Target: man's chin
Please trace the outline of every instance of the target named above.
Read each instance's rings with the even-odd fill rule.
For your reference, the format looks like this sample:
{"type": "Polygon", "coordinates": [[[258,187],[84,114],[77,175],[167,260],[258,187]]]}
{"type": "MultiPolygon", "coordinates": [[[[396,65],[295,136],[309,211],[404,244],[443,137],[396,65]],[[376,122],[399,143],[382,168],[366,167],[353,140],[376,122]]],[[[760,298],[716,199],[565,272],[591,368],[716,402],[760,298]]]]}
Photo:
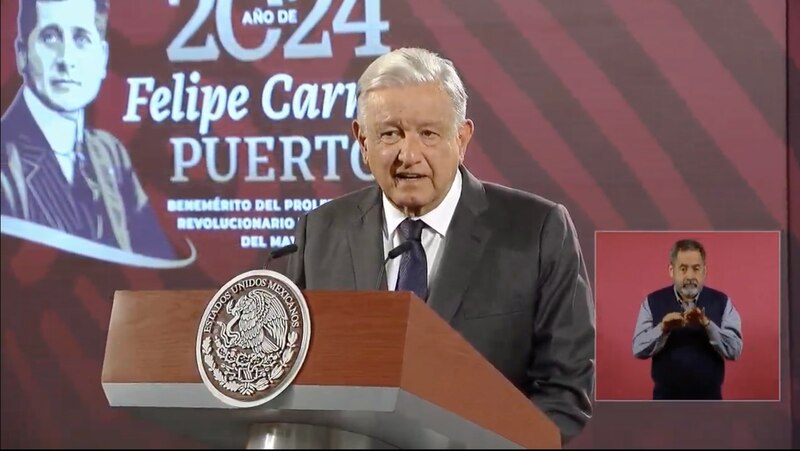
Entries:
{"type": "Polygon", "coordinates": [[[694,297],[699,293],[699,289],[695,289],[687,290],[683,289],[685,290],[681,290],[681,294],[686,297],[694,297]]]}
{"type": "Polygon", "coordinates": [[[422,202],[418,199],[411,199],[405,198],[403,199],[393,199],[392,202],[399,210],[403,211],[406,215],[415,216],[419,216],[422,214],[429,202],[422,202]]]}
{"type": "Polygon", "coordinates": [[[79,112],[85,109],[89,102],[75,102],[73,101],[69,102],[63,101],[65,102],[54,102],[50,105],[53,110],[63,114],[74,114],[79,112]]]}
{"type": "Polygon", "coordinates": [[[414,216],[412,217],[421,216],[423,213],[424,205],[414,204],[397,204],[398,209],[408,216],[414,216]]]}
{"type": "Polygon", "coordinates": [[[85,109],[94,99],[94,97],[87,98],[85,94],[79,94],[75,92],[67,92],[65,93],[51,94],[50,98],[46,99],[42,99],[45,104],[53,110],[65,114],[76,113],[85,109]]]}

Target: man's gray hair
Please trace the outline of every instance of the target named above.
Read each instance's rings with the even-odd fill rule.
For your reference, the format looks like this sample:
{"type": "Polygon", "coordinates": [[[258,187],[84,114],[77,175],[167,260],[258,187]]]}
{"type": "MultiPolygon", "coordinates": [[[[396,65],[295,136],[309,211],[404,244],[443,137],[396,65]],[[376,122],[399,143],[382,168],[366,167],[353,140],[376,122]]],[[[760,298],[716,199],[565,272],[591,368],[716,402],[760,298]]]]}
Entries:
{"type": "Polygon", "coordinates": [[[706,260],[706,251],[703,245],[699,241],[692,239],[681,239],[674,243],[670,250],[670,263],[674,264],[677,258],[677,253],[684,251],[697,251],[701,254],[701,258],[704,264],[706,260]]]}
{"type": "Polygon", "coordinates": [[[364,100],[370,91],[381,88],[409,86],[433,82],[438,82],[452,101],[455,121],[457,125],[465,121],[466,113],[467,95],[462,82],[452,62],[428,50],[417,48],[400,48],[381,56],[370,64],[360,78],[358,82],[357,97],[358,119],[363,125],[365,110],[364,100]]]}

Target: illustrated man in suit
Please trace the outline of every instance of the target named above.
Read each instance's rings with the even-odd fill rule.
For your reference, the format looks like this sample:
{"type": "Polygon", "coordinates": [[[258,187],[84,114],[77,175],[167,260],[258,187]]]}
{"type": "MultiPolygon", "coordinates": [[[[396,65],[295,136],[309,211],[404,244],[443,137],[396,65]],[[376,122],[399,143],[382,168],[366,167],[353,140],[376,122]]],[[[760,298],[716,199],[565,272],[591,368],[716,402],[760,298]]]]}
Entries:
{"type": "Polygon", "coordinates": [[[338,198],[307,214],[298,224],[295,240],[299,250],[289,258],[288,274],[303,289],[374,290],[379,283],[385,289],[413,291],[456,330],[556,423],[565,442],[579,433],[591,417],[594,368],[594,336],[593,301],[585,264],[571,219],[563,206],[532,194],[477,180],[462,164],[475,124],[466,117],[467,94],[451,62],[423,49],[399,49],[379,57],[366,70],[358,82],[358,114],[352,130],[360,145],[363,159],[378,184],[338,198]],[[382,264],[389,251],[407,240],[411,249],[386,265],[387,278],[379,280],[382,264]]]}
{"type": "Polygon", "coordinates": [[[671,249],[669,271],[673,284],[649,294],[641,305],[633,337],[633,352],[635,357],[642,359],[652,358],[651,375],[654,382],[653,400],[721,400],[725,369],[725,360],[736,360],[742,351],[741,319],[730,298],[724,293],[703,285],[707,272],[705,248],[699,241],[686,239],[677,241],[671,249]]]}
{"type": "MultiPolygon", "coordinates": [[[[18,35],[15,44],[17,68],[24,82],[15,99],[2,117],[1,168],[3,232],[41,241],[51,229],[128,252],[163,258],[174,258],[174,251],[161,228],[133,169],[128,153],[122,144],[108,132],[86,127],[84,110],[96,97],[106,75],[109,51],[106,35],[109,7],[108,0],[19,0],[18,35]],[[31,226],[26,224],[36,224],[47,228],[31,226]]],[[[62,234],[51,241],[63,241],[62,234]]]]}

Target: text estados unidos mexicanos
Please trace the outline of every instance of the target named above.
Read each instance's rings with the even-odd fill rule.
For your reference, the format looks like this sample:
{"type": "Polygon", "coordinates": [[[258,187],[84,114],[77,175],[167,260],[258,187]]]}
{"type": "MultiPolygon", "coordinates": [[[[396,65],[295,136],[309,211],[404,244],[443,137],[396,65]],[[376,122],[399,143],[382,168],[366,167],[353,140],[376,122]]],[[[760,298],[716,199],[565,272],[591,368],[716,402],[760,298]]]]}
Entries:
{"type": "Polygon", "coordinates": [[[265,211],[292,211],[305,212],[310,211],[328,202],[331,199],[297,198],[288,198],[281,201],[277,199],[226,199],[218,197],[210,199],[169,199],[167,202],[167,212],[220,212],[241,211],[245,212],[254,211],[260,212],[265,211]]]}
{"type": "MultiPolygon", "coordinates": [[[[210,125],[226,116],[237,122],[249,113],[250,89],[240,84],[230,88],[221,85],[197,86],[202,77],[198,71],[192,71],[188,77],[183,73],[173,73],[171,86],[157,86],[155,77],[131,77],[127,79],[129,91],[124,122],[141,122],[140,107],[145,107],[154,122],[159,123],[169,118],[175,123],[188,122],[198,124],[199,135],[209,134],[210,125]]],[[[335,107],[342,105],[344,118],[351,119],[355,116],[357,100],[355,82],[341,83],[300,83],[295,90],[293,76],[281,72],[268,78],[262,87],[260,106],[264,116],[273,121],[280,121],[290,118],[297,119],[330,119],[335,107]],[[290,96],[292,100],[285,100],[285,96],[290,96]]]]}

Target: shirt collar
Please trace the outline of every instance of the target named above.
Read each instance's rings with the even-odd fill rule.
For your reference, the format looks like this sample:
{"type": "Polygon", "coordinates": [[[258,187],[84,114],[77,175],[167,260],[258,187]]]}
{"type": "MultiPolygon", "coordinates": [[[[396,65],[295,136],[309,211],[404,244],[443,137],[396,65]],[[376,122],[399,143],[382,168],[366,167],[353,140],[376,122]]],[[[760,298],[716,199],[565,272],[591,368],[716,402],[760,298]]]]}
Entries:
{"type": "MultiPolygon", "coordinates": [[[[434,209],[418,218],[424,221],[428,227],[443,237],[445,237],[461,195],[462,175],[457,168],[454,180],[447,194],[440,204],[434,209]]],[[[384,217],[387,235],[391,236],[402,221],[406,219],[405,214],[391,203],[385,193],[382,195],[383,203],[384,217]]]]}
{"type": "MultiPolygon", "coordinates": [[[[680,295],[678,292],[677,288],[673,285],[673,291],[675,295],[677,301],[680,305],[684,304],[680,295]]],[[[694,304],[697,305],[698,300],[700,295],[702,291],[702,287],[698,292],[697,295],[690,301],[694,304]]]]}
{"type": "Polygon", "coordinates": [[[83,142],[83,125],[84,115],[82,111],[78,114],[74,120],[54,111],[45,105],[33,92],[28,86],[23,87],[23,97],[28,108],[32,116],[39,127],[48,143],[53,151],[60,154],[72,154],[75,150],[76,142],[83,142]]]}

